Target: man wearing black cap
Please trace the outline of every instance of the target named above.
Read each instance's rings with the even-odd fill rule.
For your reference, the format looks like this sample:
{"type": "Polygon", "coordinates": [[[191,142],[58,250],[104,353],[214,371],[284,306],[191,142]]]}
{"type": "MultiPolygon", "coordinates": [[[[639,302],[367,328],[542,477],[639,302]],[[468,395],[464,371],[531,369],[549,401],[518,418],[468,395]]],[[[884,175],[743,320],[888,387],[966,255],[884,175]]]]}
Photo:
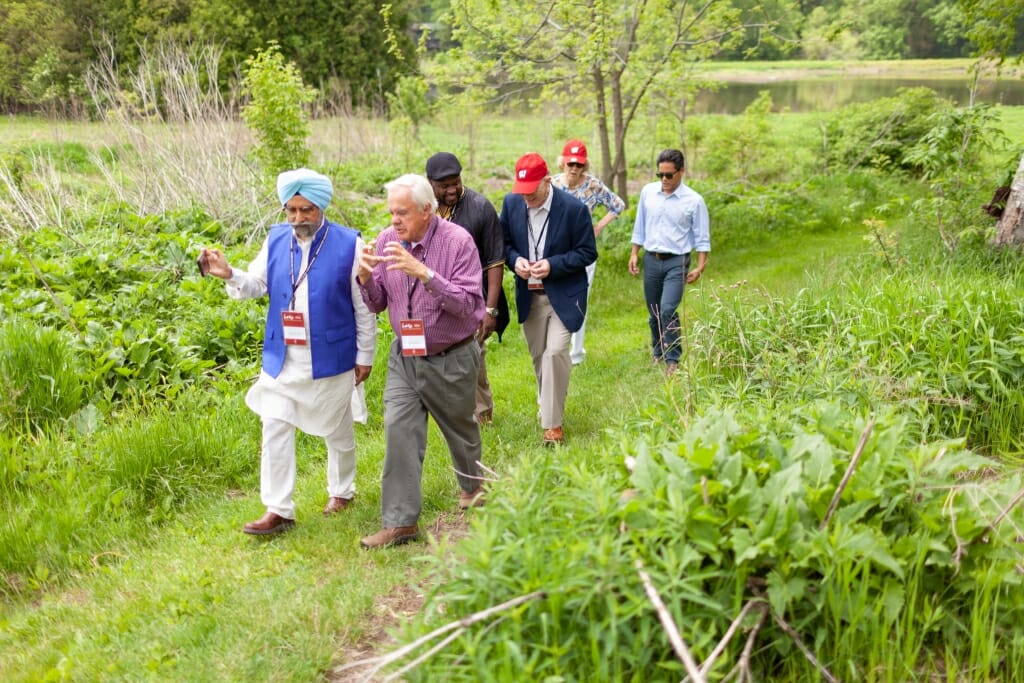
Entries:
{"type": "Polygon", "coordinates": [[[447,152],[438,152],[426,161],[425,173],[430,182],[438,203],[437,212],[439,216],[464,228],[471,234],[479,254],[483,273],[483,290],[486,306],[486,311],[476,336],[481,350],[474,413],[480,424],[492,422],[494,404],[485,366],[485,340],[496,331],[499,340],[509,321],[508,305],[502,287],[503,266],[505,262],[503,234],[496,211],[486,197],[462,185],[461,176],[462,167],[456,156],[447,152]]]}

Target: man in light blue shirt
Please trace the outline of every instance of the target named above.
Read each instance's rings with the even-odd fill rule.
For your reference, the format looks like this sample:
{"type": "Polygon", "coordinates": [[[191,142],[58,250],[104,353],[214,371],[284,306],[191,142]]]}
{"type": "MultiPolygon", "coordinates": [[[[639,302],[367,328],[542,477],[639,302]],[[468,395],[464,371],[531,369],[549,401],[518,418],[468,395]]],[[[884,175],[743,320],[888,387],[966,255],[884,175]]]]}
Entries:
{"type": "Polygon", "coordinates": [[[682,298],[685,284],[697,282],[705,268],[710,250],[709,217],[707,207],[702,196],[682,183],[684,156],[680,150],[668,149],[660,153],[657,162],[659,182],[649,183],[641,190],[632,238],[632,250],[628,267],[632,275],[639,275],[639,250],[643,248],[644,294],[649,316],[654,363],[666,363],[666,372],[671,376],[677,369],[680,356],[680,324],[677,310],[682,298]],[[692,251],[697,251],[697,267],[689,271],[692,251]]]}

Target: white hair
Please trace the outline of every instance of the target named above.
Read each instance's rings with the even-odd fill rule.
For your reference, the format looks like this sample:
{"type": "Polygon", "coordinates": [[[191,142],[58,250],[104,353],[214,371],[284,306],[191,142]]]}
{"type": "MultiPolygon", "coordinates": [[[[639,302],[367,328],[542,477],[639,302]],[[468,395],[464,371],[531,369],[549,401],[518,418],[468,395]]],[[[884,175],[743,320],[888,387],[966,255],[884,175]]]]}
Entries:
{"type": "Polygon", "coordinates": [[[417,207],[424,209],[428,209],[430,213],[434,213],[438,205],[432,186],[426,177],[416,174],[406,174],[384,185],[389,197],[397,188],[406,188],[410,190],[412,198],[417,207]]]}

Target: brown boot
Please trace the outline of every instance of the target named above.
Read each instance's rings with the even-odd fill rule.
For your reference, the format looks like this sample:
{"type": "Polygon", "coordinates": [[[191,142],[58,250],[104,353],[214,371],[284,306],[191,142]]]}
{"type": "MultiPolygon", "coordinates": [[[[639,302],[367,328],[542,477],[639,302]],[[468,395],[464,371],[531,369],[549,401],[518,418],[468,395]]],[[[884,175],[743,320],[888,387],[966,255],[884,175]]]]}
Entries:
{"type": "Polygon", "coordinates": [[[368,549],[387,547],[402,544],[415,539],[419,537],[418,524],[413,526],[401,527],[383,528],[373,535],[362,538],[360,544],[363,548],[368,549]]]}
{"type": "Polygon", "coordinates": [[[269,535],[281,533],[293,528],[295,524],[294,520],[282,517],[271,511],[267,511],[264,516],[258,520],[245,524],[243,528],[243,533],[254,535],[269,535]]]}
{"type": "Polygon", "coordinates": [[[471,507],[480,507],[484,505],[484,498],[485,494],[483,485],[482,484],[470,492],[460,491],[458,504],[460,509],[465,510],[471,507]]]}
{"type": "Polygon", "coordinates": [[[335,513],[346,510],[352,502],[353,498],[345,498],[332,496],[322,511],[325,516],[329,516],[335,513]]]}

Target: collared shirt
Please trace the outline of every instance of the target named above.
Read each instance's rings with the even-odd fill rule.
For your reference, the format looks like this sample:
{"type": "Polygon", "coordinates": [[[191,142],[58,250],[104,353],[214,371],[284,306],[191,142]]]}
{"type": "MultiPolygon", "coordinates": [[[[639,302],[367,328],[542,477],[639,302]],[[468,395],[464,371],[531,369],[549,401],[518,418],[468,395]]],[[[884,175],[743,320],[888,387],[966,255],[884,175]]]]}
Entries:
{"type": "Polygon", "coordinates": [[[582,182],[576,188],[570,188],[566,174],[561,173],[552,177],[551,181],[554,186],[567,192],[585,204],[592,215],[598,205],[604,206],[612,215],[619,216],[625,209],[625,202],[605,185],[599,178],[588,173],[584,173],[582,182]]]}
{"type": "Polygon", "coordinates": [[[546,198],[540,206],[535,208],[527,208],[528,229],[527,233],[529,244],[529,261],[534,262],[544,258],[550,213],[554,189],[549,186],[546,198]]]}
{"type": "Polygon", "coordinates": [[[660,181],[645,185],[640,194],[631,243],[642,247],[647,252],[681,254],[687,254],[693,251],[710,252],[709,216],[707,207],[702,196],[683,183],[672,193],[667,195],[662,192],[660,181]]]}
{"type": "MultiPolygon", "coordinates": [[[[433,215],[428,229],[421,243],[425,248],[423,263],[434,272],[434,279],[427,285],[399,270],[387,270],[385,261],[376,266],[369,281],[360,284],[363,299],[371,311],[380,312],[387,309],[390,323],[396,335],[400,335],[400,321],[407,318],[411,311],[411,318],[424,320],[427,355],[434,355],[471,336],[476,332],[484,314],[484,302],[481,285],[482,275],[479,256],[471,236],[464,228],[433,215]]],[[[387,243],[401,241],[393,227],[388,227],[377,236],[376,255],[381,256],[387,243]]]]}

